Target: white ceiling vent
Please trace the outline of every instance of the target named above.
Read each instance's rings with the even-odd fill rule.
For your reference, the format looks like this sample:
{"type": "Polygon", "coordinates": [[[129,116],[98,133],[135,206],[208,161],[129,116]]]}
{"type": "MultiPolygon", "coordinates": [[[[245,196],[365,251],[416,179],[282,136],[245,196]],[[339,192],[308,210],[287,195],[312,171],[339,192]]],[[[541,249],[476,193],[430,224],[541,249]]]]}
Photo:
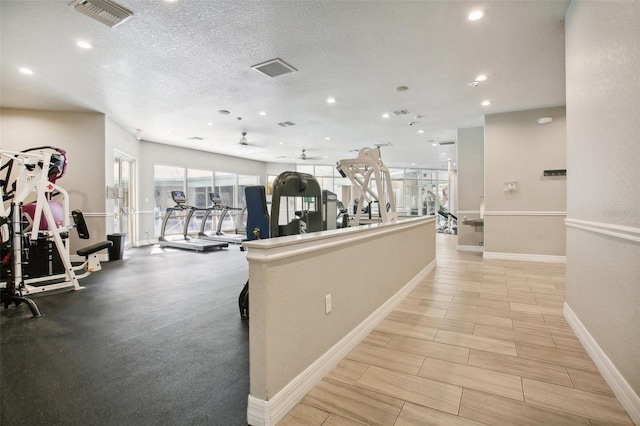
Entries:
{"type": "Polygon", "coordinates": [[[443,141],[439,142],[439,145],[454,145],[455,143],[455,141],[443,141]]]}
{"type": "Polygon", "coordinates": [[[291,127],[296,125],[297,124],[290,121],[287,121],[283,122],[277,123],[279,126],[284,127],[291,127]]]}
{"type": "Polygon", "coordinates": [[[133,14],[133,12],[109,0],[74,0],[69,5],[73,4],[75,9],[80,12],[110,27],[114,27],[129,19],[133,14]]]}
{"type": "Polygon", "coordinates": [[[251,68],[268,76],[273,78],[282,75],[299,71],[279,58],[277,58],[252,66],[251,68]]]}

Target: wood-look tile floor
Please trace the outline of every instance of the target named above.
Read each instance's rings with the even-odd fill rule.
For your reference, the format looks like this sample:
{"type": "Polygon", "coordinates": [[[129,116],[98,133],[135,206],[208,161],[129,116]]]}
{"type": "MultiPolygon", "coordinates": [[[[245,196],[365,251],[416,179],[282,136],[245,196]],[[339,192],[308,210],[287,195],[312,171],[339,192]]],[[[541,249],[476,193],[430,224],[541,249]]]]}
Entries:
{"type": "Polygon", "coordinates": [[[492,260],[483,260],[481,253],[456,252],[457,236],[437,234],[437,268],[373,331],[353,350],[280,421],[279,426],[298,425],[483,425],[629,425],[633,424],[563,317],[565,267],[561,264],[492,260]]]}

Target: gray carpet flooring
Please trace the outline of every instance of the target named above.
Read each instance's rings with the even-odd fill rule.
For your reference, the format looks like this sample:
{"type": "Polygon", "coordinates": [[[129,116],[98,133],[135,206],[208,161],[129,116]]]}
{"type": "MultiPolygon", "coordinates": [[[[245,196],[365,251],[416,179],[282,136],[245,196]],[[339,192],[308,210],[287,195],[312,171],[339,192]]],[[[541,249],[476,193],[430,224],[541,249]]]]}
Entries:
{"type": "Polygon", "coordinates": [[[3,309],[0,315],[1,346],[0,351],[0,425],[246,425],[246,409],[249,384],[248,322],[240,320],[237,299],[248,275],[248,263],[238,246],[231,245],[226,249],[202,253],[147,246],[126,251],[124,260],[102,263],[103,269],[80,281],[83,290],[33,296],[43,316],[35,319],[24,304],[3,309]]]}

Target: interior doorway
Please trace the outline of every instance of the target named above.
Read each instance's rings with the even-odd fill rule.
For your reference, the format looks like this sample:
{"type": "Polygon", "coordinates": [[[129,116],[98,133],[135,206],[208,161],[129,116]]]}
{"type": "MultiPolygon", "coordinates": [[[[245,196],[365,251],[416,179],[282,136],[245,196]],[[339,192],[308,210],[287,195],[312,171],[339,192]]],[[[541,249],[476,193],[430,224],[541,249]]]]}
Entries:
{"type": "Polygon", "coordinates": [[[126,234],[125,239],[125,249],[131,248],[135,238],[136,220],[135,212],[132,201],[135,199],[133,194],[135,170],[135,159],[119,151],[114,151],[114,167],[113,174],[115,187],[119,188],[119,197],[114,200],[114,233],[121,233],[126,234]]]}

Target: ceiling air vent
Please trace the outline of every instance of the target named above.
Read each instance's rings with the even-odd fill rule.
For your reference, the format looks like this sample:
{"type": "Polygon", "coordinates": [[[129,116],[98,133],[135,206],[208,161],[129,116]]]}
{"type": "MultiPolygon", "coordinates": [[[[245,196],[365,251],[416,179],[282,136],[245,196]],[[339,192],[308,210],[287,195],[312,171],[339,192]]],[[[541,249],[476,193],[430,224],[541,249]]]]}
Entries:
{"type": "Polygon", "coordinates": [[[284,127],[291,127],[296,125],[296,124],[290,121],[287,121],[283,122],[277,123],[279,126],[284,127]]]}
{"type": "Polygon", "coordinates": [[[71,3],[77,11],[86,15],[110,27],[114,27],[129,19],[133,14],[133,12],[109,0],[76,0],[71,3]]]}
{"type": "Polygon", "coordinates": [[[455,143],[455,141],[440,141],[442,142],[438,142],[440,146],[445,145],[454,145],[455,143]]]}
{"type": "Polygon", "coordinates": [[[402,115],[406,115],[410,114],[408,110],[406,109],[401,109],[403,110],[398,110],[393,112],[393,114],[397,116],[402,115]]]}
{"type": "Polygon", "coordinates": [[[268,76],[273,78],[282,75],[299,71],[279,58],[276,58],[250,67],[251,68],[268,76]]]}

